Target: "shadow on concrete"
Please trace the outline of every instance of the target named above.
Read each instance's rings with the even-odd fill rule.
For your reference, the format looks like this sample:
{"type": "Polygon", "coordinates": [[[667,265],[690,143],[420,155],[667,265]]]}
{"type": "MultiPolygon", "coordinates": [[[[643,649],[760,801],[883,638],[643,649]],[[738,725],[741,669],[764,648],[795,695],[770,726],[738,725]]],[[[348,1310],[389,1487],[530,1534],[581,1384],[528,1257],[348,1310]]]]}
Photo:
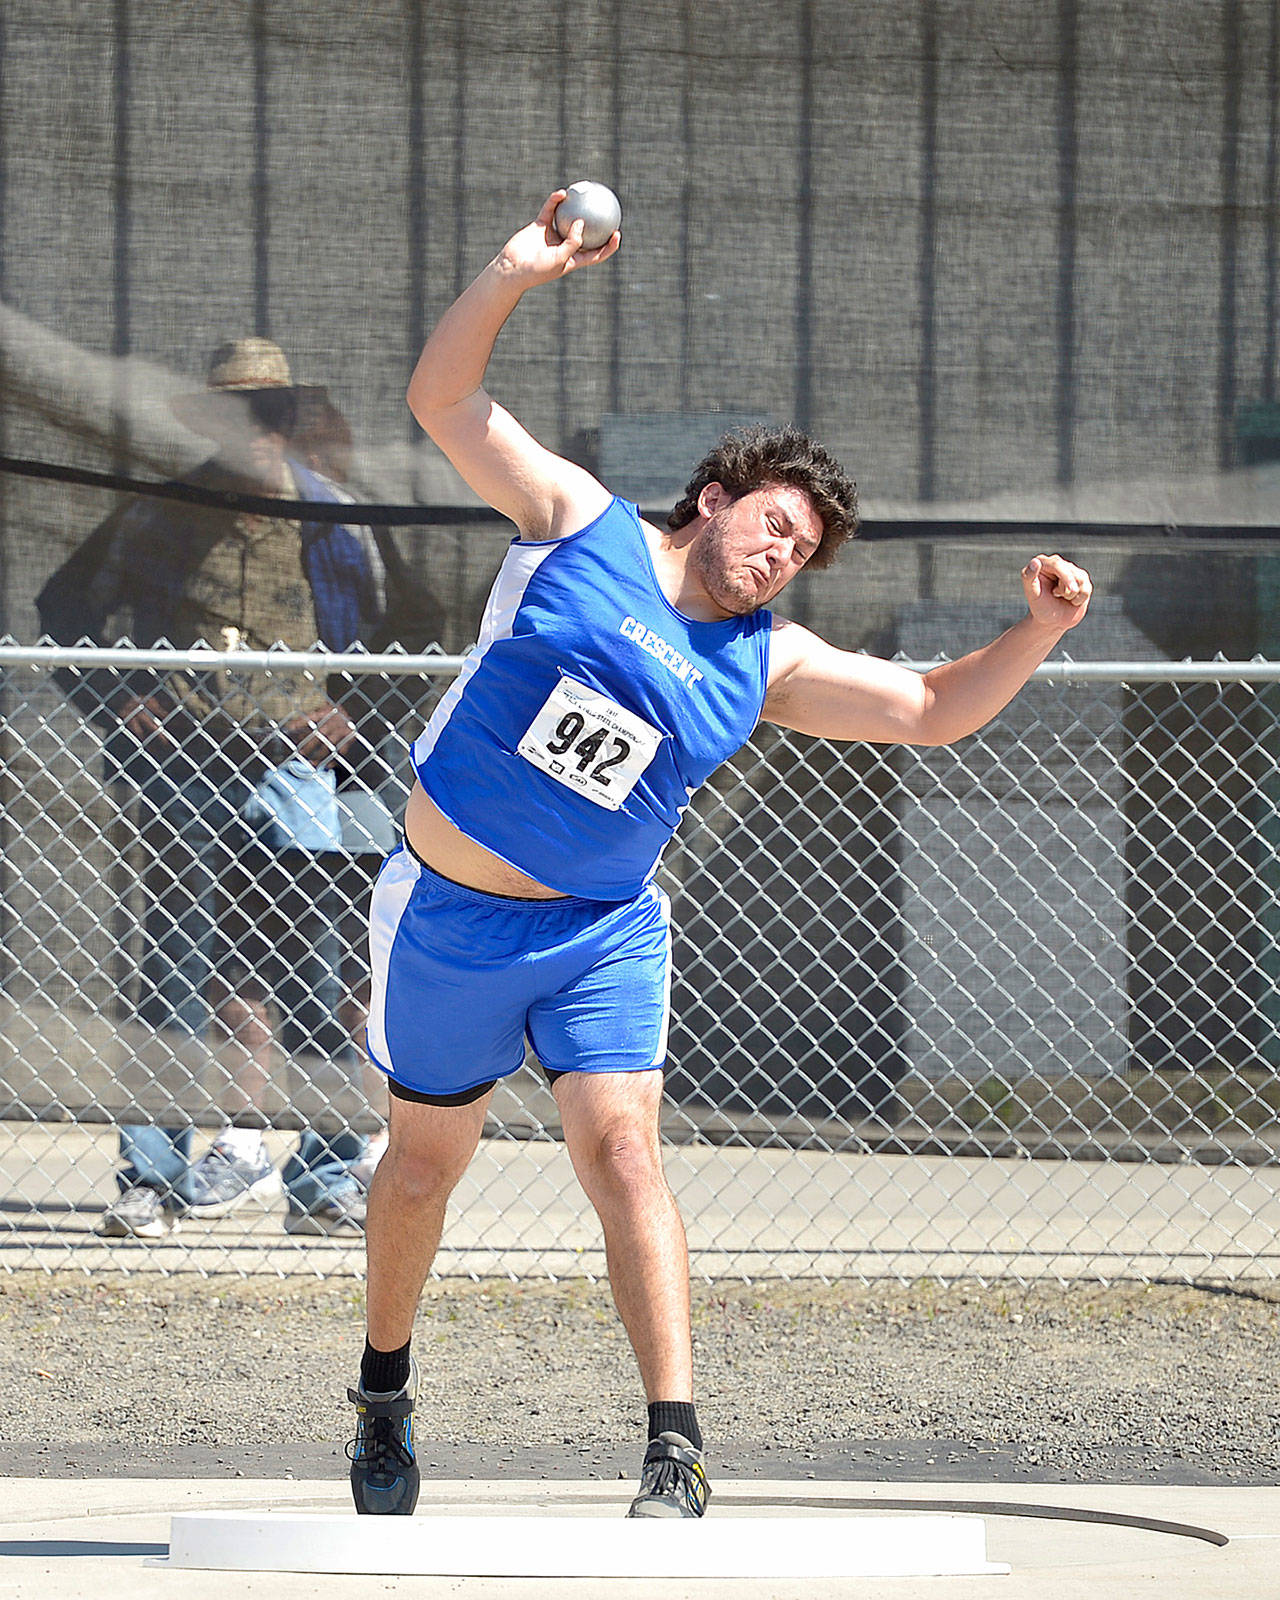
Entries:
{"type": "Polygon", "coordinates": [[[0,1557],[115,1557],[136,1556],[167,1557],[169,1548],[168,1544],[128,1541],[59,1539],[0,1540],[0,1557]]]}

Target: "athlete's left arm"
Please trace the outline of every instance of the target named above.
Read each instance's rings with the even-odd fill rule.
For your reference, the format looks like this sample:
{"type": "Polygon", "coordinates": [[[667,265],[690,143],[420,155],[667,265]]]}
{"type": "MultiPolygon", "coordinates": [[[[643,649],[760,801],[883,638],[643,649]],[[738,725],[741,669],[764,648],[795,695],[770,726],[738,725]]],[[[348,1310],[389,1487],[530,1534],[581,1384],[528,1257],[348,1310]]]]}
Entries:
{"type": "Polygon", "coordinates": [[[1064,634],[1084,619],[1092,590],[1088,573],[1057,555],[1035,557],[1021,573],[1029,614],[991,643],[959,659],[921,674],[896,664],[836,648],[800,625],[778,620],[772,637],[769,683],[762,715],[766,720],[809,734],[833,739],[920,745],[947,745],[980,729],[1009,703],[1064,634]]]}

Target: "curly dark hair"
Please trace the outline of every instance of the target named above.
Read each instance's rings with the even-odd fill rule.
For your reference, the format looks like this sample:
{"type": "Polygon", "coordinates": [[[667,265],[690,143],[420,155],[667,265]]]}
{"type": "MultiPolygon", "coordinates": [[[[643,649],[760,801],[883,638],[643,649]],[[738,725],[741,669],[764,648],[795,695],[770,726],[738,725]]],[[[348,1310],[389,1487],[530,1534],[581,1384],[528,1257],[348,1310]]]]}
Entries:
{"type": "Polygon", "coordinates": [[[668,529],[675,531],[690,524],[698,514],[697,500],[704,487],[719,482],[735,499],[767,485],[785,484],[805,491],[824,526],[819,547],[807,564],[811,568],[829,568],[841,546],[858,533],[859,519],[856,484],[825,448],[794,426],[771,427],[754,425],[728,432],[696,468],[684,494],[667,519],[668,529]]]}

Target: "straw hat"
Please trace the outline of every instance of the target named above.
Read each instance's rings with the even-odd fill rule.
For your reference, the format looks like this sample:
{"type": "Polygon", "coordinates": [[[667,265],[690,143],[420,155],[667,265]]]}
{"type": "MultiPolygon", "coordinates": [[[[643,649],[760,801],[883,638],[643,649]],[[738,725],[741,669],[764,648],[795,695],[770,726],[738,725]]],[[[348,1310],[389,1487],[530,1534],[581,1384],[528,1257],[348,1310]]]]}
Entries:
{"type": "Polygon", "coordinates": [[[212,352],[207,371],[206,390],[172,397],[171,411],[187,427],[218,440],[229,432],[243,432],[250,421],[249,397],[266,392],[291,395],[295,405],[283,407],[283,415],[296,419],[297,400],[305,395],[325,394],[323,387],[294,385],[284,351],[270,339],[254,336],[222,343],[212,352]]]}

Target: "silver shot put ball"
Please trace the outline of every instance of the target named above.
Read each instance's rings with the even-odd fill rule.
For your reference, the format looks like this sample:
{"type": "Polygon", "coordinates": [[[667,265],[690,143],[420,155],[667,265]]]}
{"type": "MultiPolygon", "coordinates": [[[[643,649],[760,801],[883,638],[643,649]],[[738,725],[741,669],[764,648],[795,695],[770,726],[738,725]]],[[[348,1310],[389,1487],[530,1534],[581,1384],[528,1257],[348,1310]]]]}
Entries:
{"type": "Polygon", "coordinates": [[[561,238],[567,238],[573,223],[580,218],[584,221],[583,246],[589,250],[604,246],[621,223],[621,209],[619,200],[612,190],[601,183],[583,180],[569,185],[565,199],[559,204],[554,215],[555,228],[561,238]]]}

